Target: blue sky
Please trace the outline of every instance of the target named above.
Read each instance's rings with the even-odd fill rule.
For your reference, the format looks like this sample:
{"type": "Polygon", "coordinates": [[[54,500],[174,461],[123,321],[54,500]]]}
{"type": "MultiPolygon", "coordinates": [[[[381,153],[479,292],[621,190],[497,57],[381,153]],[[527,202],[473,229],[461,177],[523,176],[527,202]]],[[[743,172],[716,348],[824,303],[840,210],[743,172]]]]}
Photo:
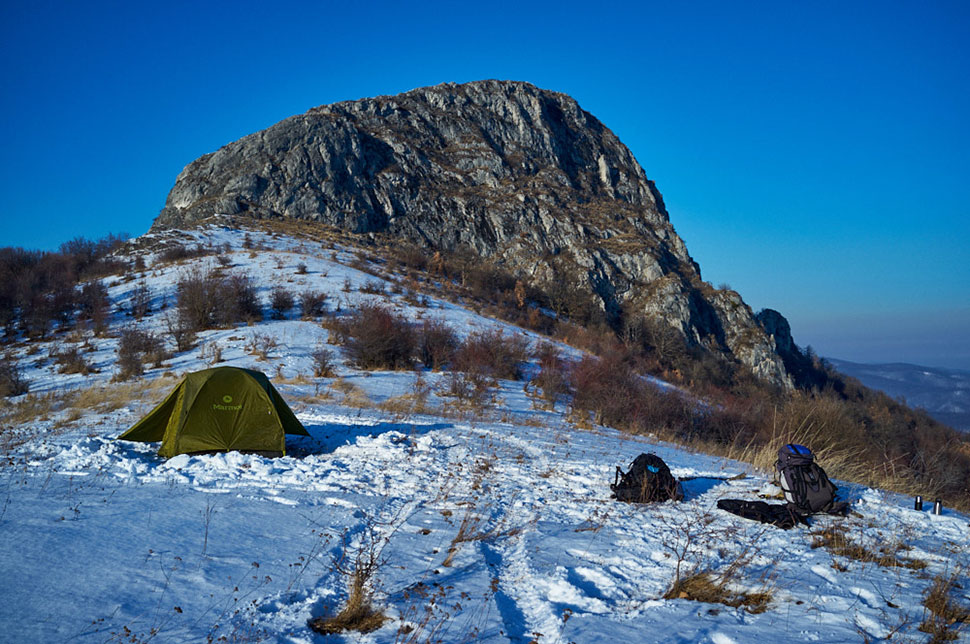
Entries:
{"type": "Polygon", "coordinates": [[[572,95],[626,142],[664,196],[672,220],[709,282],[731,284],[756,309],[774,307],[789,317],[797,343],[810,344],[821,354],[864,362],[903,361],[970,369],[970,79],[970,2],[670,3],[254,3],[6,3],[0,9],[0,244],[49,249],[74,236],[96,237],[112,232],[143,233],[157,214],[180,169],[205,152],[317,105],[434,84],[492,78],[524,80],[572,95]]]}

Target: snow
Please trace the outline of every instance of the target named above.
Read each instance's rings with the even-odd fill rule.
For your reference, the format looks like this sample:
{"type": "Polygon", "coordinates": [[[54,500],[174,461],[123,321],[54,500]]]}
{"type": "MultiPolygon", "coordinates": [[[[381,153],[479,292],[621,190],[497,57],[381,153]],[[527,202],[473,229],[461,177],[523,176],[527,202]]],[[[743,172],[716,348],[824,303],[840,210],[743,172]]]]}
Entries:
{"type": "MultiPolygon", "coordinates": [[[[935,575],[968,565],[967,516],[945,509],[941,517],[913,510],[907,497],[839,482],[854,511],[848,518],[816,517],[813,528],[786,531],[741,519],[716,509],[718,498],[755,498],[774,489],[769,476],[749,466],[598,426],[589,432],[572,426],[562,406],[537,410],[519,382],[500,382],[495,408],[483,414],[422,415],[381,410],[378,403],[413,391],[419,377],[432,389],[431,402],[440,405],[441,373],[363,372],[347,364],[334,346],[339,377],[360,389],[370,402],[356,405],[334,388],[335,379],[297,379],[312,373],[311,351],[329,337],[319,323],[290,319],[203,333],[200,342],[220,345],[225,364],[261,369],[271,377],[311,435],[288,438],[288,456],[274,459],[239,453],[158,458],[156,445],[113,440],[165,396],[165,387],[139,394],[117,409],[92,409],[66,423],[67,409],[18,429],[29,439],[13,449],[0,472],[0,570],[0,640],[9,642],[224,641],[299,643],[424,641],[541,642],[661,641],[731,643],[774,641],[840,642],[889,637],[897,627],[916,639],[929,639],[915,628],[923,618],[922,597],[935,575]],[[375,603],[391,619],[376,632],[322,637],[307,629],[307,619],[336,612],[347,595],[347,571],[360,545],[372,542],[379,548],[375,603]],[[646,450],[658,454],[684,482],[686,501],[641,506],[617,503],[608,497],[614,470],[646,450]],[[771,592],[766,612],[663,597],[674,576],[679,552],[683,567],[720,571],[743,559],[737,590],[771,592]],[[843,523],[853,538],[870,546],[905,542],[900,558],[927,562],[926,569],[884,568],[812,548],[812,529],[843,523]],[[264,362],[244,350],[253,334],[272,334],[280,344],[264,362]]],[[[401,295],[362,295],[358,286],[378,278],[352,267],[353,250],[253,232],[252,240],[269,248],[249,256],[240,230],[217,226],[192,232],[194,240],[230,246],[232,263],[255,279],[264,298],[274,284],[323,290],[345,310],[365,301],[388,301],[405,316],[441,317],[461,334],[492,328],[539,337],[431,295],[427,309],[406,303],[401,295]],[[299,261],[307,264],[307,275],[294,274],[299,261]]],[[[86,376],[58,374],[44,357],[48,346],[31,356],[17,349],[33,392],[54,393],[95,385],[112,386],[116,339],[94,339],[89,357],[100,372],[86,376]]],[[[121,303],[144,280],[157,298],[174,302],[174,281],[187,266],[151,266],[143,279],[110,284],[112,300],[121,303]]],[[[195,348],[146,373],[148,381],[207,367],[195,348]]],[[[161,316],[157,312],[136,324],[161,333],[161,316]]],[[[560,347],[569,358],[582,355],[574,348],[560,347]]],[[[118,314],[113,325],[134,323],[118,314]]]]}

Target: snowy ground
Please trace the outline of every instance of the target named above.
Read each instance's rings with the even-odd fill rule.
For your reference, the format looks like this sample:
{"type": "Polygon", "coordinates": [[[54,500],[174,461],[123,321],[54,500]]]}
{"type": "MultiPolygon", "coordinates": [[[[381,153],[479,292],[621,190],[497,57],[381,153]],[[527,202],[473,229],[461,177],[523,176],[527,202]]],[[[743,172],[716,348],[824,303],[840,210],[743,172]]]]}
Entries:
{"type": "MultiPolygon", "coordinates": [[[[361,372],[338,360],[339,379],[312,380],[311,351],[328,337],[320,324],[292,319],[205,333],[200,342],[220,345],[225,364],[258,368],[270,375],[312,436],[288,440],[288,456],[276,459],[235,453],[160,459],[154,445],[113,440],[162,398],[165,388],[148,389],[114,410],[92,409],[73,419],[68,408],[23,427],[3,429],[26,436],[0,470],[0,640],[7,642],[318,642],[471,641],[496,642],[701,642],[929,640],[917,627],[925,615],[921,601],[934,576],[969,564],[968,517],[945,509],[942,517],[915,511],[905,497],[845,484],[841,490],[854,509],[850,518],[819,517],[812,527],[783,531],[717,511],[718,498],[754,499],[775,491],[768,478],[751,467],[604,428],[581,430],[568,423],[562,407],[541,410],[517,382],[502,382],[486,413],[415,414],[381,402],[414,392],[419,378],[439,407],[442,374],[361,372]],[[374,633],[320,636],[307,629],[307,619],[336,612],[347,595],[347,571],[361,546],[376,542],[380,562],[374,575],[375,603],[391,619],[374,633]],[[614,469],[646,451],[658,453],[685,482],[686,501],[643,506],[620,504],[608,498],[614,469]],[[722,572],[740,562],[735,589],[771,593],[764,613],[683,599],[662,600],[680,561],[681,568],[722,572]],[[886,568],[812,548],[812,532],[841,523],[858,542],[872,549],[902,542],[901,560],[926,562],[926,569],[886,568]],[[254,334],[272,334],[280,344],[264,362],[244,350],[254,334]]],[[[312,244],[253,233],[253,240],[271,247],[250,257],[239,231],[219,228],[193,233],[197,238],[231,246],[234,267],[257,278],[264,298],[274,284],[323,290],[345,310],[368,298],[385,299],[409,317],[441,317],[462,333],[495,326],[522,331],[434,297],[426,308],[411,306],[399,295],[363,295],[358,286],[377,278],[347,266],[354,257],[348,249],[324,250],[312,244]],[[307,264],[307,275],[294,274],[299,261],[307,264]]],[[[112,384],[116,339],[92,340],[90,359],[100,373],[84,376],[56,374],[44,348],[31,355],[18,351],[35,394],[112,384]]],[[[159,300],[173,301],[174,282],[183,265],[152,269],[143,278],[159,300]]],[[[146,374],[148,381],[207,367],[197,348],[146,374]]],[[[122,305],[140,279],[111,285],[112,300],[122,305]]],[[[139,324],[162,331],[161,316],[155,313],[139,324]]]]}

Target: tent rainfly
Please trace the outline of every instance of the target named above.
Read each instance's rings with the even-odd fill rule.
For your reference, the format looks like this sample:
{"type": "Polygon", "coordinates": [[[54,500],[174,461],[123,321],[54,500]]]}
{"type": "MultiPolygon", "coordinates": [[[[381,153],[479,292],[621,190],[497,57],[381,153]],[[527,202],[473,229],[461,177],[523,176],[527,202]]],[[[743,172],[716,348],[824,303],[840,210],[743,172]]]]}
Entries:
{"type": "Polygon", "coordinates": [[[162,441],[158,455],[169,457],[184,453],[221,452],[236,450],[279,456],[285,454],[285,434],[309,435],[265,375],[258,371],[232,367],[219,367],[187,374],[163,402],[118,438],[124,440],[147,442],[162,441]]]}

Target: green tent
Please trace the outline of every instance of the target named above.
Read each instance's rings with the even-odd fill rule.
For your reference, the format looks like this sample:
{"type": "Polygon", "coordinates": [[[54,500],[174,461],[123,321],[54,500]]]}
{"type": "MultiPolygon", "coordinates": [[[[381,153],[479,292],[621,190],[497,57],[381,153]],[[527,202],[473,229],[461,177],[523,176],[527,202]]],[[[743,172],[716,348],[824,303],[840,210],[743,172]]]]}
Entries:
{"type": "Polygon", "coordinates": [[[253,370],[231,367],[217,367],[186,375],[164,401],[118,439],[145,442],[162,441],[158,455],[170,457],[183,453],[218,452],[237,450],[276,455],[285,455],[285,434],[309,435],[264,374],[253,370]]]}

